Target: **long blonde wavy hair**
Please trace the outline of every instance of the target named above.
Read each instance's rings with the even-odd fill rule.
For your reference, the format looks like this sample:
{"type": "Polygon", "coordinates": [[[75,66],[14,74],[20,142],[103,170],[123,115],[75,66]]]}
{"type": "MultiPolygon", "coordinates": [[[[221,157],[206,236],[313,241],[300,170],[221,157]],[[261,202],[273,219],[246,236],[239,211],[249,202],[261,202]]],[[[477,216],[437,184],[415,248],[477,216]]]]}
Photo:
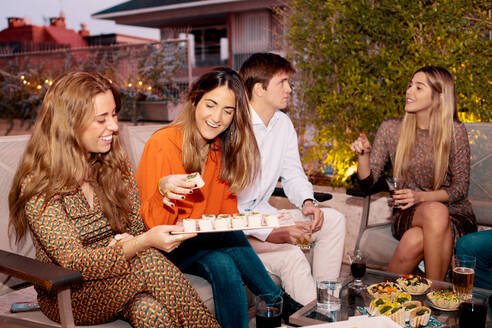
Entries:
{"type": "MultiPolygon", "coordinates": [[[[249,108],[243,83],[240,77],[234,70],[224,67],[218,67],[203,75],[195,82],[187,95],[185,104],[180,115],[172,124],[181,126],[183,133],[183,164],[186,171],[190,173],[197,171],[201,172],[204,167],[200,157],[199,140],[203,138],[199,133],[195,117],[196,106],[204,94],[218,87],[225,86],[235,94],[235,110],[233,119],[229,127],[218,136],[222,165],[219,178],[229,184],[231,192],[238,193],[243,190],[254,181],[260,170],[260,155],[252,127],[249,108]]],[[[214,140],[210,140],[211,151],[215,151],[214,146],[214,140]]]]}
{"type": "MultiPolygon", "coordinates": [[[[433,190],[438,190],[444,180],[448,167],[449,157],[452,141],[454,137],[454,128],[453,121],[458,120],[457,113],[454,79],[451,73],[443,67],[433,66],[426,66],[416,71],[414,75],[420,72],[424,73],[432,90],[432,105],[430,113],[430,123],[429,132],[431,140],[433,157],[433,190]]],[[[400,134],[397,147],[393,172],[394,177],[404,178],[407,175],[417,132],[417,123],[416,114],[406,112],[403,119],[400,130],[400,134]]]]}
{"type": "Polygon", "coordinates": [[[9,194],[9,207],[10,211],[9,232],[15,231],[17,243],[25,236],[28,225],[25,209],[26,203],[33,198],[39,199],[43,197],[43,212],[51,200],[59,198],[78,189],[83,181],[88,181],[93,188],[102,206],[103,212],[115,231],[122,232],[126,230],[131,210],[128,188],[131,173],[117,134],[113,135],[111,151],[103,154],[92,153],[89,157],[81,142],[81,135],[95,119],[94,97],[111,89],[115,100],[117,112],[121,108],[121,102],[118,93],[109,81],[100,74],[84,72],[67,72],[58,77],[48,91],[44,99],[31,136],[17,169],[9,194]],[[119,180],[123,183],[113,183],[119,180]]]}

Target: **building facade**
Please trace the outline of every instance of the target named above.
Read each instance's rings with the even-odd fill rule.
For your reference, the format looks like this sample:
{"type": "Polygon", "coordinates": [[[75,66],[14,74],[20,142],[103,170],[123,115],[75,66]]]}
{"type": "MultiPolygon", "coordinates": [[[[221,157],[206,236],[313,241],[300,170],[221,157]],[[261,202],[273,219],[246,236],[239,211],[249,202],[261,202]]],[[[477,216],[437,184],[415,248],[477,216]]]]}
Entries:
{"type": "Polygon", "coordinates": [[[191,62],[194,67],[193,72],[195,76],[215,66],[224,65],[237,69],[248,56],[255,52],[280,50],[279,41],[283,39],[284,32],[276,14],[276,8],[280,8],[282,1],[272,0],[151,0],[144,1],[132,0],[93,14],[93,18],[112,20],[119,24],[156,28],[160,30],[161,39],[190,38],[192,45],[191,62]]]}

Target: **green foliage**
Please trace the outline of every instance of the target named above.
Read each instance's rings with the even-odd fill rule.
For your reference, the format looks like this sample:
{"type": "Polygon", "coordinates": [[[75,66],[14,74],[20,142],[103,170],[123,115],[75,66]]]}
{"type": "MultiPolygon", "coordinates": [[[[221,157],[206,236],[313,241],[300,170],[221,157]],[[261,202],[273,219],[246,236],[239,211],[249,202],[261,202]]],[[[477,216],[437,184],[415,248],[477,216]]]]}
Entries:
{"type": "Polygon", "coordinates": [[[356,157],[349,147],[350,143],[357,138],[360,132],[365,132],[372,138],[383,120],[403,115],[405,88],[417,69],[426,65],[438,65],[446,67],[455,74],[458,99],[458,108],[476,121],[491,121],[492,116],[490,92],[491,84],[491,32],[490,5],[489,1],[452,0],[430,1],[383,0],[292,0],[287,16],[288,32],[287,38],[293,59],[301,79],[303,107],[314,112],[312,121],[316,128],[316,147],[312,154],[325,165],[335,168],[334,184],[342,184],[356,164],[356,157]]]}

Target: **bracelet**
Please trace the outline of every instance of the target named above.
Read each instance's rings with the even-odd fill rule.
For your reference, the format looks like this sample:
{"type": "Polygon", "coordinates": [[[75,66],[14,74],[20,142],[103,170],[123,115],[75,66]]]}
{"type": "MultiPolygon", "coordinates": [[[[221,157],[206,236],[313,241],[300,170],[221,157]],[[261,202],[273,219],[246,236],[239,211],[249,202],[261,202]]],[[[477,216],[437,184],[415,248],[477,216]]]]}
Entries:
{"type": "Polygon", "coordinates": [[[139,252],[138,249],[138,236],[137,236],[135,237],[134,238],[135,242],[134,243],[134,250],[137,257],[140,257],[142,252],[139,252]]]}
{"type": "Polygon", "coordinates": [[[163,192],[161,188],[160,183],[163,178],[162,178],[160,179],[159,180],[157,186],[157,188],[160,194],[164,197],[168,196],[167,195],[167,192],[163,192]]]}

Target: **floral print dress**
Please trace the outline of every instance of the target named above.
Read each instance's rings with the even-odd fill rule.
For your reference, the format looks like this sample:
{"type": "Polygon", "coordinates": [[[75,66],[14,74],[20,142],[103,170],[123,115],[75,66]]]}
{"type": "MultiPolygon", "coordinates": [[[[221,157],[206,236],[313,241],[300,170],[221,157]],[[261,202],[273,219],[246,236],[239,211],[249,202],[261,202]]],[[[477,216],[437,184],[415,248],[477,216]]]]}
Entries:
{"type": "MultiPolygon", "coordinates": [[[[477,230],[477,225],[471,204],[467,197],[468,193],[470,172],[470,150],[466,128],[462,122],[454,121],[454,139],[451,144],[448,170],[441,186],[449,195],[447,205],[453,229],[455,240],[463,235],[477,230]]],[[[378,129],[371,151],[370,158],[371,173],[368,178],[361,181],[361,187],[367,189],[379,179],[385,166],[389,160],[393,166],[394,163],[402,118],[384,121],[378,129]]],[[[432,191],[433,164],[431,139],[428,130],[418,129],[408,174],[404,182],[404,188],[423,191],[432,191]]],[[[392,231],[395,238],[400,240],[404,233],[411,227],[415,206],[405,210],[393,209],[393,219],[392,231]]]]}
{"type": "MultiPolygon", "coordinates": [[[[219,327],[218,323],[200,299],[198,295],[184,275],[158,251],[151,248],[139,255],[127,260],[120,244],[108,245],[116,234],[103,214],[101,206],[95,196],[93,209],[91,209],[80,188],[64,196],[51,199],[43,211],[45,196],[35,197],[26,204],[25,210],[35,247],[37,260],[47,263],[52,263],[81,272],[84,281],[71,288],[72,305],[75,325],[99,324],[121,318],[138,327],[219,327]]],[[[140,202],[137,193],[136,183],[132,177],[129,189],[132,208],[131,224],[126,232],[135,236],[144,232],[144,225],[139,213],[140,202]]],[[[59,322],[59,317],[56,294],[37,287],[38,300],[43,313],[53,320],[59,322]]]]}

